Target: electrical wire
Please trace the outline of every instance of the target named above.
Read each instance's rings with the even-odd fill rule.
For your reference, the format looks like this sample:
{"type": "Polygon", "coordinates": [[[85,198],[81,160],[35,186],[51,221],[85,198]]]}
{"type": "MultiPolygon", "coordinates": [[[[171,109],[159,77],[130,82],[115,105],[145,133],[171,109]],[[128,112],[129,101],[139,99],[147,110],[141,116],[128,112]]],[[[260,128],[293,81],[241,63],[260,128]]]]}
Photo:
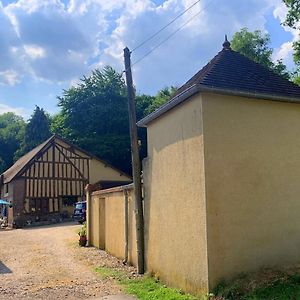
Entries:
{"type": "Polygon", "coordinates": [[[171,21],[167,24],[164,26],[159,30],[153,34],[152,35],[137,46],[130,52],[132,52],[138,49],[144,45],[151,40],[161,32],[176,21],[179,18],[183,15],[198,3],[202,0],[198,0],[182,12],[171,21]]]}
{"type": "Polygon", "coordinates": [[[210,1],[210,2],[197,13],[178,28],[168,36],[161,42],[158,44],[139,59],[133,63],[132,62],[132,66],[136,65],[137,64],[147,57],[149,55],[158,48],[172,37],[178,32],[195,18],[203,12],[208,6],[212,4],[213,0],[210,1]]]}

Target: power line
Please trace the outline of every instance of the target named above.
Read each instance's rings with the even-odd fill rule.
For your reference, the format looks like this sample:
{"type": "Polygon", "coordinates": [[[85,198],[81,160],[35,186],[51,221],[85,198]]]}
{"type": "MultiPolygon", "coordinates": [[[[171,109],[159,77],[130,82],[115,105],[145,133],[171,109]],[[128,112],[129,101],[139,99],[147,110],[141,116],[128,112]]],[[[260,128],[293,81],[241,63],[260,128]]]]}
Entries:
{"type": "Polygon", "coordinates": [[[164,26],[159,30],[153,34],[152,35],[137,46],[130,52],[132,52],[136,50],[141,47],[149,41],[153,39],[156,36],[170,25],[173,23],[180,17],[188,11],[198,3],[202,0],[198,0],[182,12],[171,21],[167,24],[164,26]]]}
{"type": "Polygon", "coordinates": [[[213,0],[211,0],[207,5],[196,14],[192,17],[189,19],[183,24],[168,36],[161,42],[158,44],[153,48],[149,51],[143,56],[132,64],[132,66],[136,65],[137,64],[149,55],[158,48],[172,37],[179,31],[189,23],[195,18],[203,12],[208,6],[212,4],[213,0]]]}

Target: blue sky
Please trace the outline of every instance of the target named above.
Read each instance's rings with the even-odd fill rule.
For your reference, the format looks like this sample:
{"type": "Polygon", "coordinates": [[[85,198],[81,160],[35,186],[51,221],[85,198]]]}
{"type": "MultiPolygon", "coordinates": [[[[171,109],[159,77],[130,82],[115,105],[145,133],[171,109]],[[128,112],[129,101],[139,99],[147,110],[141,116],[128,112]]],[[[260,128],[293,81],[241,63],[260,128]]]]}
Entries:
{"type": "MultiPolygon", "coordinates": [[[[16,1],[0,0],[0,112],[13,111],[28,118],[37,104],[52,114],[58,111],[56,96],[62,95],[63,90],[75,84],[85,75],[89,75],[92,69],[110,65],[119,71],[123,71],[123,49],[125,45],[132,49],[155,31],[159,29],[192,4],[195,0],[41,0],[22,0],[16,1]]],[[[244,26],[251,30],[260,29],[270,34],[274,53],[274,60],[283,59],[290,69],[294,67],[292,59],[292,43],[297,37],[297,32],[281,25],[286,13],[286,9],[281,0],[202,0],[160,35],[132,54],[133,63],[141,57],[199,11],[202,13],[168,41],[134,67],[133,72],[137,92],[154,94],[161,88],[172,85],[180,86],[220,51],[226,33],[230,37],[244,26]]]]}

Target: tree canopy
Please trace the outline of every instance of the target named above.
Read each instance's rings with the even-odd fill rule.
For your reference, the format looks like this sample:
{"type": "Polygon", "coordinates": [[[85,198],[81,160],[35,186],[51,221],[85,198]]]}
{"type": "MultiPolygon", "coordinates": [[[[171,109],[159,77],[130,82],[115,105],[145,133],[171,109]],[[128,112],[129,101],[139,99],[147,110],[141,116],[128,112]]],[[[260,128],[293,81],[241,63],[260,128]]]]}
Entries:
{"type": "Polygon", "coordinates": [[[21,143],[24,139],[25,127],[25,122],[23,118],[11,112],[0,115],[0,174],[12,165],[14,161],[15,154],[20,147],[21,143]]]}
{"type": "MultiPolygon", "coordinates": [[[[283,0],[288,9],[288,12],[284,24],[299,31],[300,27],[300,0],[283,0]]],[[[293,48],[294,52],[293,55],[294,61],[297,67],[293,75],[294,79],[294,82],[299,85],[300,85],[300,34],[297,40],[293,43],[293,48]]]]}
{"type": "Polygon", "coordinates": [[[78,85],[64,91],[62,96],[58,97],[58,104],[62,111],[52,119],[52,131],[61,135],[77,145],[127,172],[130,172],[131,157],[130,152],[130,146],[126,89],[124,81],[121,74],[118,73],[112,68],[108,66],[101,70],[96,70],[92,72],[91,76],[82,78],[78,85]]]}
{"type": "MultiPolygon", "coordinates": [[[[75,144],[90,152],[126,172],[131,174],[131,158],[130,141],[128,117],[128,108],[125,83],[122,76],[112,68],[108,66],[100,70],[96,70],[88,77],[83,77],[78,85],[64,91],[62,96],[58,97],[58,104],[61,109],[59,113],[52,118],[51,131],[60,135],[66,138],[75,144]]],[[[162,89],[156,96],[140,95],[136,96],[136,111],[138,120],[142,118],[157,108],[169,99],[175,91],[174,87],[162,89]]],[[[146,156],[146,132],[144,128],[139,128],[139,134],[141,141],[141,153],[142,157],[146,156]]]]}
{"type": "Polygon", "coordinates": [[[43,142],[51,136],[50,127],[50,118],[48,114],[43,109],[36,105],[36,107],[25,127],[25,131],[23,141],[22,139],[21,146],[15,154],[15,160],[28,152],[43,142]]]}
{"type": "Polygon", "coordinates": [[[256,62],[272,70],[287,79],[289,79],[290,75],[286,67],[280,59],[275,64],[272,60],[273,49],[270,46],[270,35],[259,30],[255,30],[254,32],[250,32],[247,28],[242,28],[241,30],[235,33],[231,41],[231,45],[232,49],[242,54],[256,62]]]}

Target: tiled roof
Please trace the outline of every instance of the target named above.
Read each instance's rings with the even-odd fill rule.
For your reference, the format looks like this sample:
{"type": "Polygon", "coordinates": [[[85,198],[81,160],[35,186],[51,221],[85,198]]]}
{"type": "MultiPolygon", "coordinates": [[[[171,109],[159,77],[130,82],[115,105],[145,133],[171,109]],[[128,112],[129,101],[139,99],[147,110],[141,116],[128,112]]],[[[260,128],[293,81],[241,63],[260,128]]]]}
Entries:
{"type": "Polygon", "coordinates": [[[228,41],[223,44],[223,49],[204,67],[182,86],[178,90],[173,98],[155,111],[138,122],[138,126],[144,126],[180,103],[184,101],[194,94],[203,91],[237,95],[242,96],[247,96],[250,98],[260,98],[281,101],[300,102],[300,87],[270,70],[239,53],[232,50],[228,41]]]}
{"type": "Polygon", "coordinates": [[[47,140],[33,149],[29,152],[20,158],[8,169],[2,174],[3,176],[3,182],[5,183],[9,182],[36,156],[49,142],[53,140],[54,136],[52,136],[47,140]]]}
{"type": "Polygon", "coordinates": [[[235,90],[253,93],[257,93],[281,96],[284,98],[287,97],[299,98],[300,102],[300,87],[295,84],[239,53],[229,48],[221,51],[202,69],[181,87],[178,90],[177,94],[183,91],[194,84],[199,84],[210,87],[214,87],[222,89],[235,90]]]}

